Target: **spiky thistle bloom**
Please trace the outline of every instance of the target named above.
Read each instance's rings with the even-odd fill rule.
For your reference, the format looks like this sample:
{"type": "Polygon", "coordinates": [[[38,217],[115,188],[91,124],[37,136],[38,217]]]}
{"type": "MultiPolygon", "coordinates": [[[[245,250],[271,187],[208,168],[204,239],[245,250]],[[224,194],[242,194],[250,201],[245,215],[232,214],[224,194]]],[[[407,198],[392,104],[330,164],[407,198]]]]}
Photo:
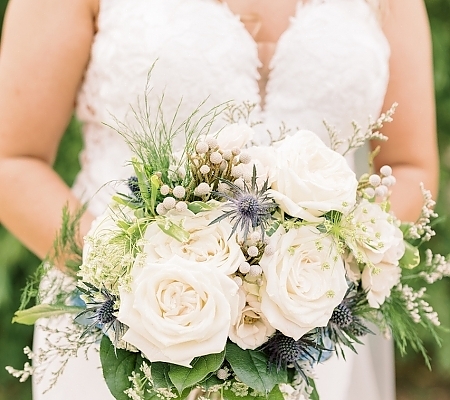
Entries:
{"type": "Polygon", "coordinates": [[[137,200],[141,201],[142,199],[142,195],[141,195],[139,186],[138,182],[138,178],[135,176],[130,176],[127,181],[127,185],[132,194],[137,200]]]}
{"type": "Polygon", "coordinates": [[[306,362],[312,365],[321,361],[324,352],[328,352],[332,349],[327,349],[317,340],[318,338],[315,332],[311,332],[296,340],[277,331],[260,349],[264,351],[269,357],[269,368],[275,367],[278,371],[282,369],[293,368],[306,379],[305,373],[302,369],[302,365],[306,362]]]}
{"type": "Polygon", "coordinates": [[[224,214],[212,221],[211,225],[228,217],[234,223],[230,237],[234,234],[239,226],[243,234],[244,241],[246,240],[250,230],[259,227],[261,228],[262,241],[264,238],[264,234],[272,218],[272,212],[276,207],[276,203],[267,195],[268,185],[267,180],[261,189],[257,187],[256,167],[254,166],[250,187],[245,181],[242,189],[230,181],[224,180],[220,180],[228,186],[230,194],[222,192],[215,192],[215,194],[228,200],[228,204],[232,209],[223,212],[224,214]]]}
{"type": "Polygon", "coordinates": [[[328,338],[339,347],[343,356],[342,346],[349,347],[352,351],[356,352],[353,344],[362,342],[357,338],[373,332],[366,326],[364,319],[360,316],[367,312],[368,305],[365,292],[356,290],[353,284],[348,290],[343,300],[334,310],[327,326],[323,328],[319,328],[319,332],[324,338],[328,338]]]}
{"type": "Polygon", "coordinates": [[[92,285],[86,282],[84,284],[87,288],[79,287],[78,288],[89,300],[86,304],[86,309],[77,315],[75,319],[81,322],[81,317],[85,317],[89,322],[82,336],[87,335],[95,329],[101,329],[106,334],[112,329],[114,333],[114,338],[113,343],[116,344],[122,337],[125,331],[125,326],[117,320],[116,313],[118,312],[118,308],[116,307],[117,297],[109,292],[105,287],[99,289],[92,285]]]}

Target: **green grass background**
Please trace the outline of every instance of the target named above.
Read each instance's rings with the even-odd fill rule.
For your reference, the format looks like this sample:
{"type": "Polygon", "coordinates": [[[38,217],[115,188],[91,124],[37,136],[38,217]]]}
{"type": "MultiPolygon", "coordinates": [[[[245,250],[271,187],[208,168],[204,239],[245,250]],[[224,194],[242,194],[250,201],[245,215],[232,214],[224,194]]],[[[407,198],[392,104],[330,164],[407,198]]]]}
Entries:
{"type": "MultiPolygon", "coordinates": [[[[27,276],[40,262],[0,225],[0,400],[31,400],[30,382],[19,384],[17,380],[8,375],[4,369],[5,365],[21,366],[26,359],[21,349],[32,342],[32,328],[19,325],[11,325],[11,318],[19,302],[20,290],[23,286],[27,276]]],[[[437,208],[441,216],[449,215],[450,188],[449,184],[450,176],[450,0],[426,0],[432,29],[434,51],[435,81],[439,142],[441,158],[441,185],[437,208]]],[[[422,333],[432,359],[432,372],[428,371],[420,357],[411,352],[403,358],[396,356],[398,400],[450,400],[450,332],[442,332],[443,344],[441,348],[436,346],[426,332],[422,333]]],[[[70,185],[79,167],[77,156],[81,146],[80,125],[73,120],[69,125],[61,144],[55,168],[70,185]]],[[[442,324],[450,329],[450,279],[435,284],[429,291],[429,301],[439,313],[442,324]]],[[[432,242],[433,248],[444,254],[450,253],[450,218],[437,227],[438,235],[432,242]]],[[[0,0],[0,23],[8,0],[0,0]]]]}

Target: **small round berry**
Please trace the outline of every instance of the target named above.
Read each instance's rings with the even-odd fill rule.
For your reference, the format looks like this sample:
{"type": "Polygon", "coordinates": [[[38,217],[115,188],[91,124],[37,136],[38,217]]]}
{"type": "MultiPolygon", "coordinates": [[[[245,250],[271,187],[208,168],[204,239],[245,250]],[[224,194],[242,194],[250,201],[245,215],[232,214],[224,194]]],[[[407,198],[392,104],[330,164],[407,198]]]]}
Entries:
{"type": "Polygon", "coordinates": [[[239,272],[241,272],[243,274],[247,274],[250,270],[251,267],[249,263],[248,262],[244,262],[240,264],[239,268],[239,272]]]}
{"type": "Polygon", "coordinates": [[[241,277],[239,276],[235,276],[233,279],[235,283],[239,286],[242,286],[243,282],[241,277]]]}
{"type": "Polygon", "coordinates": [[[234,180],[234,184],[242,190],[245,188],[245,184],[243,179],[241,178],[234,180]]]}
{"type": "Polygon", "coordinates": [[[217,191],[221,193],[228,193],[229,191],[229,185],[223,182],[220,182],[218,186],[217,191]]]}
{"type": "Polygon", "coordinates": [[[249,153],[245,152],[241,152],[239,156],[239,159],[241,163],[246,164],[250,163],[250,162],[252,159],[249,153]]]}
{"type": "Polygon", "coordinates": [[[391,181],[392,174],[391,176],[383,177],[382,180],[382,184],[388,187],[392,186],[392,179],[391,181]]]}
{"type": "Polygon", "coordinates": [[[208,145],[210,150],[216,150],[214,149],[218,148],[218,143],[217,139],[211,136],[210,136],[206,138],[205,141],[208,145]]]}
{"type": "Polygon", "coordinates": [[[204,142],[205,141],[201,141],[196,144],[196,151],[198,154],[202,154],[206,153],[209,149],[208,143],[204,142]]]}
{"type": "Polygon", "coordinates": [[[269,244],[265,246],[264,253],[267,256],[271,256],[276,253],[274,252],[276,251],[275,246],[269,244]]]}
{"type": "Polygon", "coordinates": [[[243,169],[242,166],[238,165],[236,166],[234,166],[231,170],[231,175],[236,178],[238,178],[242,177],[243,173],[243,169]]]}
{"type": "Polygon", "coordinates": [[[220,164],[222,161],[222,156],[219,152],[215,151],[216,152],[212,152],[210,156],[210,162],[213,164],[220,164]]]}
{"type": "Polygon", "coordinates": [[[221,380],[226,380],[229,376],[229,372],[225,369],[219,369],[216,374],[217,374],[217,377],[221,380]]]}
{"type": "Polygon", "coordinates": [[[178,201],[175,207],[176,211],[181,212],[182,212],[186,211],[188,207],[186,203],[182,201],[178,201]]]}
{"type": "Polygon", "coordinates": [[[240,148],[236,147],[233,147],[231,151],[234,156],[236,156],[240,154],[241,152],[240,148]]]}
{"type": "Polygon", "coordinates": [[[201,174],[205,175],[209,173],[210,171],[210,167],[207,165],[202,165],[199,170],[201,174]]]}
{"type": "Polygon", "coordinates": [[[175,198],[171,197],[165,197],[162,203],[165,209],[169,210],[175,207],[176,203],[176,202],[175,198]]]}
{"type": "Polygon", "coordinates": [[[392,169],[389,165],[385,165],[380,168],[380,173],[385,176],[388,176],[392,175],[392,169]]]}
{"type": "Polygon", "coordinates": [[[253,231],[250,235],[250,240],[254,242],[258,242],[261,238],[261,233],[258,231],[253,231]]]}
{"type": "Polygon", "coordinates": [[[250,257],[254,257],[258,256],[259,252],[258,248],[255,246],[250,246],[249,248],[248,246],[247,253],[250,257]]]}
{"type": "Polygon", "coordinates": [[[184,187],[179,185],[178,185],[176,186],[175,186],[172,192],[173,196],[179,199],[184,198],[186,191],[184,187]]]}
{"type": "Polygon", "coordinates": [[[249,273],[249,275],[253,277],[260,276],[262,273],[262,269],[260,265],[254,264],[256,265],[251,265],[249,273]]]}
{"type": "Polygon", "coordinates": [[[377,187],[381,183],[381,179],[379,175],[375,174],[372,174],[369,178],[369,182],[373,187],[377,187]]]}
{"type": "Polygon", "coordinates": [[[180,166],[176,171],[176,175],[177,174],[179,178],[184,179],[186,176],[186,170],[184,166],[180,166]]]}
{"type": "Polygon", "coordinates": [[[375,195],[379,197],[385,197],[388,193],[388,188],[384,185],[379,185],[375,190],[375,195]]]}
{"type": "Polygon", "coordinates": [[[205,182],[203,182],[199,184],[195,190],[195,194],[198,196],[203,196],[209,194],[211,190],[210,186],[205,182]]]}
{"type": "Polygon", "coordinates": [[[373,198],[375,195],[375,189],[371,187],[369,187],[364,190],[365,195],[369,198],[373,198]]]}
{"type": "Polygon", "coordinates": [[[219,166],[220,171],[224,171],[228,168],[228,164],[227,161],[223,160],[222,161],[220,164],[220,168],[219,166]]]}
{"type": "Polygon", "coordinates": [[[231,159],[233,156],[232,152],[230,151],[232,150],[226,150],[224,151],[223,151],[222,155],[223,159],[227,161],[231,160],[231,159]]]}
{"type": "Polygon", "coordinates": [[[156,213],[159,215],[164,215],[166,214],[168,210],[166,209],[162,203],[159,203],[156,207],[156,213]]]}
{"type": "Polygon", "coordinates": [[[164,196],[168,195],[170,192],[170,187],[167,185],[162,185],[160,189],[160,193],[164,196]]]}

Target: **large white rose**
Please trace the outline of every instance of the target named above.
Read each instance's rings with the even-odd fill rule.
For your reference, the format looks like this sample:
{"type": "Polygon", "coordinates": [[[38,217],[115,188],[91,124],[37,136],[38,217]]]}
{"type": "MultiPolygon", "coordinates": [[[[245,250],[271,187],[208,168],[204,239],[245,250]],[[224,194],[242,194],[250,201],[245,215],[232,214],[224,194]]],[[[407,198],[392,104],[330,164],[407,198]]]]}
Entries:
{"type": "Polygon", "coordinates": [[[148,261],[157,262],[164,262],[169,259],[174,255],[193,261],[200,263],[207,263],[214,266],[223,273],[228,275],[234,273],[242,262],[245,262],[245,257],[236,239],[236,235],[230,236],[232,230],[232,226],[226,218],[218,223],[210,225],[211,221],[224,213],[218,209],[210,211],[195,214],[188,210],[182,213],[173,212],[169,212],[166,216],[170,221],[183,227],[190,235],[189,240],[185,242],[181,242],[163,232],[156,223],[149,225],[144,235],[145,244],[143,250],[148,261]]]}
{"type": "Polygon", "coordinates": [[[260,263],[265,275],[265,282],[261,290],[261,309],[272,326],[284,334],[297,340],[308,331],[316,327],[326,325],[334,309],[343,299],[347,289],[344,264],[332,239],[322,234],[314,227],[304,226],[297,229],[291,229],[286,233],[282,226],[272,237],[271,245],[278,250],[271,256],[263,256],[260,263]]]}
{"type": "Polygon", "coordinates": [[[165,264],[148,262],[143,267],[135,266],[132,271],[131,293],[121,287],[120,294],[121,301],[118,319],[129,327],[122,339],[135,346],[151,361],[160,361],[189,366],[194,357],[221,352],[225,346],[230,328],[237,318],[239,305],[238,286],[233,280],[222,273],[212,265],[192,262],[175,256],[165,264]]]}
{"type": "Polygon", "coordinates": [[[331,210],[335,210],[344,212],[354,205],[356,200],[356,191],[358,183],[355,174],[348,165],[344,157],[327,147],[317,135],[310,131],[302,130],[282,140],[276,149],[277,158],[275,179],[271,186],[270,194],[279,205],[281,209],[291,216],[312,220],[331,210]]]}
{"type": "Polygon", "coordinates": [[[275,330],[269,323],[264,315],[261,311],[261,304],[256,295],[248,294],[241,288],[240,293],[240,299],[239,316],[236,322],[231,328],[229,335],[230,339],[243,349],[256,349],[268,340],[270,336],[274,334],[275,330]]]}
{"type": "Polygon", "coordinates": [[[254,132],[252,128],[246,124],[241,124],[236,123],[228,125],[219,131],[216,137],[220,150],[232,150],[233,148],[237,148],[241,149],[245,147],[250,143],[254,135],[254,132]]]}

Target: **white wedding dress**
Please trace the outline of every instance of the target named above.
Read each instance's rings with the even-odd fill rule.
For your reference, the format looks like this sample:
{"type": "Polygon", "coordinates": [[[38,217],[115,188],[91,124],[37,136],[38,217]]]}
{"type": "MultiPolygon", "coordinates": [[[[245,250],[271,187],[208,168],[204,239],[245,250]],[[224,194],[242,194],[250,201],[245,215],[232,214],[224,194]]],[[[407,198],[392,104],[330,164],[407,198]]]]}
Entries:
{"type": "MultiPolygon", "coordinates": [[[[151,66],[155,65],[151,74],[149,102],[155,111],[164,93],[162,111],[169,120],[179,107],[177,120],[182,121],[207,98],[202,111],[231,99],[236,102],[249,101],[259,105],[261,101],[257,79],[259,62],[256,44],[237,17],[223,4],[215,0],[101,0],[98,29],[92,48],[92,54],[78,98],[77,113],[84,128],[84,149],[81,155],[82,169],[72,190],[84,200],[90,200],[90,210],[95,214],[101,213],[106,206],[113,187],[107,186],[98,191],[105,183],[129,177],[132,173],[125,165],[131,154],[120,135],[104,124],[115,125],[114,119],[134,125],[130,104],[136,107],[138,96],[142,99],[151,66]]],[[[377,117],[381,109],[388,81],[389,46],[378,22],[376,11],[364,0],[310,0],[305,4],[300,1],[289,27],[279,40],[272,62],[266,93],[264,110],[257,106],[252,118],[263,122],[258,127],[258,141],[266,144],[268,140],[267,130],[277,131],[282,121],[291,129],[301,128],[313,130],[329,143],[323,120],[336,127],[344,139],[352,132],[351,121],[356,121],[365,127],[369,116],[377,117]]],[[[377,344],[359,348],[359,357],[347,352],[347,362],[335,358],[317,367],[317,384],[322,400],[394,400],[392,352],[390,342],[372,338],[377,344]]],[[[51,376],[52,366],[48,367],[45,378],[39,383],[35,380],[33,399],[38,400],[112,399],[100,373],[98,353],[92,351],[88,362],[81,356],[71,360],[54,388],[42,395],[51,376]]],[[[45,347],[46,333],[37,326],[34,347],[45,347]]],[[[68,323],[68,318],[43,322],[55,325],[68,323]]]]}

